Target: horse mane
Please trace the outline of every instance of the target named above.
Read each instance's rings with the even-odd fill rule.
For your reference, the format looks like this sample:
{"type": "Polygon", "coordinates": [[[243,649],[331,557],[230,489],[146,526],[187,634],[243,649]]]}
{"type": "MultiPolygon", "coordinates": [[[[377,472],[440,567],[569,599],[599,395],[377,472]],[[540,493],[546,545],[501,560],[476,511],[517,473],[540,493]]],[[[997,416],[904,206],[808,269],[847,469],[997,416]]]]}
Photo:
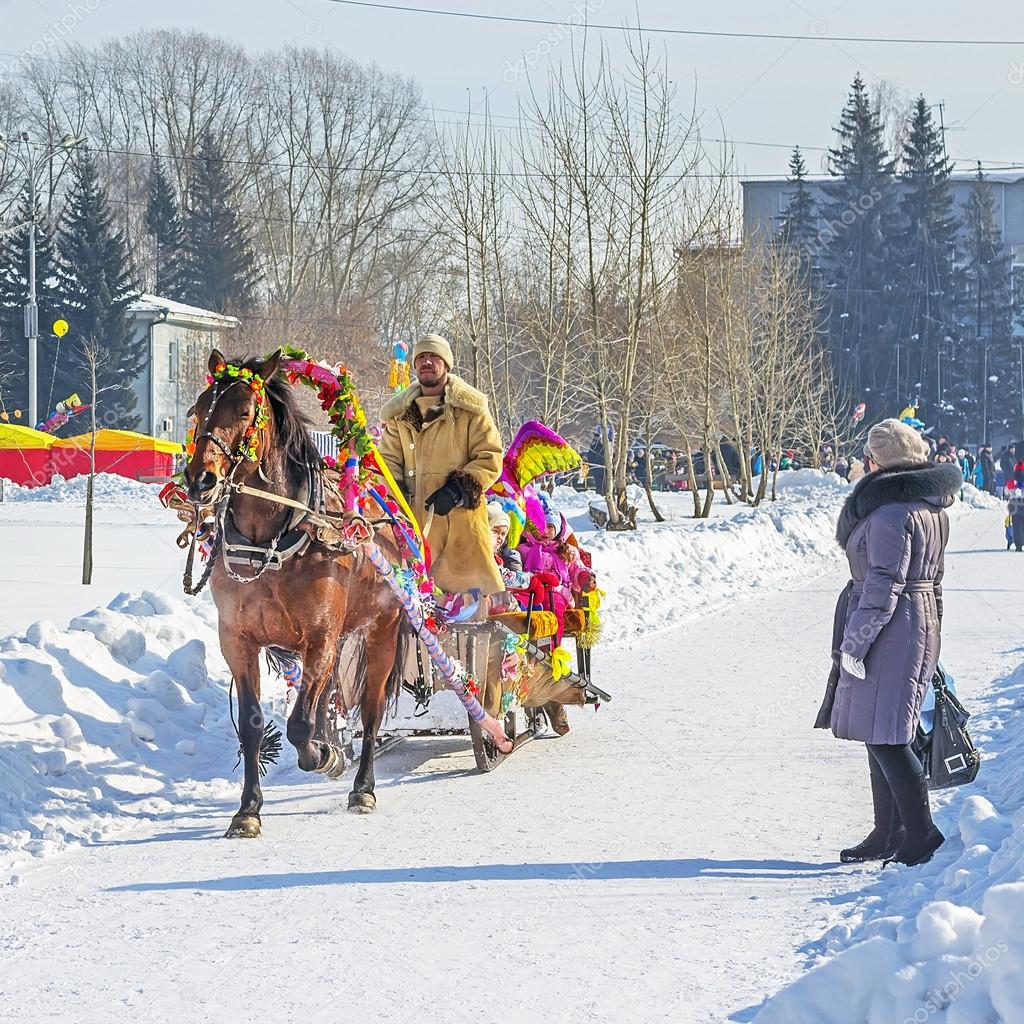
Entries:
{"type": "MultiPolygon", "coordinates": [[[[265,390],[273,414],[276,434],[286,465],[290,469],[304,468],[310,465],[319,465],[323,460],[315,445],[310,434],[312,423],[308,416],[299,408],[291,384],[280,374],[276,374],[270,379],[265,381],[265,390]]],[[[257,373],[264,363],[261,359],[253,358],[240,363],[245,368],[257,373]]]]}

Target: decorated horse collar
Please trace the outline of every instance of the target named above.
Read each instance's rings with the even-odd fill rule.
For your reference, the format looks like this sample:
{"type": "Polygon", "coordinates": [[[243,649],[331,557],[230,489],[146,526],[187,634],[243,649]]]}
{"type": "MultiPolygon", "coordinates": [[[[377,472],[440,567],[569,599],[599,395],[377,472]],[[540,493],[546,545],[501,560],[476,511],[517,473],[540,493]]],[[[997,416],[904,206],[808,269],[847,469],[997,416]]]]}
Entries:
{"type": "MultiPolygon", "coordinates": [[[[248,386],[254,396],[255,404],[255,411],[252,423],[246,430],[240,442],[236,457],[254,463],[259,460],[259,448],[261,432],[269,424],[270,414],[266,393],[266,384],[263,378],[253,371],[243,366],[229,363],[220,363],[207,377],[208,384],[213,385],[228,380],[230,386],[235,383],[242,383],[248,386]]],[[[227,388],[215,395],[214,402],[207,416],[207,422],[216,403],[227,388]]]]}

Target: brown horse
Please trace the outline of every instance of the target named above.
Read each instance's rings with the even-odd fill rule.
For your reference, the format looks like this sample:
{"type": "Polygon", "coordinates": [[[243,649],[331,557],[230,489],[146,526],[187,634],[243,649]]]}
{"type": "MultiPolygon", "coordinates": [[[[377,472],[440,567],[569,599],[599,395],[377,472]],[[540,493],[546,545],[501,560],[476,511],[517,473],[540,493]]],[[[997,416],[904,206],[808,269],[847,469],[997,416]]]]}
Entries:
{"type": "MultiPolygon", "coordinates": [[[[257,396],[245,380],[221,375],[197,399],[195,448],[184,471],[188,498],[198,506],[216,507],[218,554],[209,582],[219,615],[219,641],[239,694],[239,734],[244,765],[244,784],[240,806],[225,836],[250,838],[260,834],[262,797],[258,759],[265,726],[260,701],[260,651],[271,646],[284,648],[302,659],[301,687],[287,723],[287,737],[297,750],[299,768],[338,777],[346,767],[342,752],[317,735],[318,711],[330,683],[346,684],[353,701],[360,703],[363,731],[362,753],[348,805],[352,811],[369,812],[375,808],[373,756],[376,738],[390,700],[396,697],[400,683],[402,611],[362,553],[340,554],[312,541],[275,566],[273,551],[290,547],[303,528],[294,509],[236,490],[239,484],[307,504],[313,501],[322,462],[309,434],[308,423],[295,404],[290,385],[278,374],[280,351],[264,361],[252,360],[238,364],[264,380],[265,423],[257,396]],[[357,680],[338,679],[339,653],[348,639],[361,645],[357,680]],[[229,547],[255,553],[246,571],[225,558],[229,547]],[[246,430],[257,427],[257,461],[245,458],[246,430]]],[[[389,527],[378,532],[377,542],[388,557],[397,561],[398,550],[389,527]]],[[[212,375],[228,361],[215,349],[209,361],[212,375]]],[[[326,508],[338,508],[337,495],[325,495],[326,508]]]]}

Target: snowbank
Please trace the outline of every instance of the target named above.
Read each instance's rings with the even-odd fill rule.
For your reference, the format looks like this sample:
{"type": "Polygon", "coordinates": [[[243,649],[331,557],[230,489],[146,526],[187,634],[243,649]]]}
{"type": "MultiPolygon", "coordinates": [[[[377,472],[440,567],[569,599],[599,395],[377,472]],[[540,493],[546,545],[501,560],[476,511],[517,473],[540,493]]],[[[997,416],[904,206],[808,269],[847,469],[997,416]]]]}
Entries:
{"type": "MultiPolygon", "coordinates": [[[[162,485],[144,483],[114,474],[98,473],[94,479],[94,502],[98,505],[124,508],[153,509],[162,485]]],[[[50,484],[38,487],[23,487],[6,480],[4,488],[4,501],[14,503],[57,503],[84,507],[88,482],[88,476],[77,476],[67,480],[56,474],[50,484]]]]}
{"type": "Polygon", "coordinates": [[[977,783],[964,791],[939,798],[938,822],[948,839],[931,863],[914,869],[889,867],[858,902],[848,920],[830,930],[810,952],[829,959],[769,1001],[755,1019],[756,1024],[790,1024],[803,1021],[827,1024],[970,1024],[985,1021],[1024,1024],[1024,714],[1024,664],[1012,676],[997,683],[990,705],[971,725],[985,758],[977,783]]]}
{"type": "MultiPolygon", "coordinates": [[[[160,816],[170,811],[174,803],[218,792],[211,779],[229,774],[234,735],[228,717],[224,667],[217,643],[215,610],[210,602],[180,600],[146,591],[138,596],[123,594],[106,607],[78,617],[63,632],[47,621],[34,624],[24,636],[0,640],[0,872],[29,855],[42,857],[58,852],[70,843],[101,840],[131,818],[160,816]],[[220,673],[216,682],[210,679],[208,664],[220,673]]],[[[224,792],[235,792],[236,784],[223,780],[224,792]]]]}

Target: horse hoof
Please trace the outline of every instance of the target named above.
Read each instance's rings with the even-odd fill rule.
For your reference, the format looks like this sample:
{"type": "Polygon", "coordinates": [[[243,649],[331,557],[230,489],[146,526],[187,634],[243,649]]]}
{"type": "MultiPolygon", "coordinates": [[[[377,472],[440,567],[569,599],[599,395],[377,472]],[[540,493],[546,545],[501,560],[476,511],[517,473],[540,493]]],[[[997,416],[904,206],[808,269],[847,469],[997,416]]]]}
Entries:
{"type": "Polygon", "coordinates": [[[348,763],[344,749],[328,745],[324,763],[315,771],[332,779],[342,778],[348,767],[348,763]]]}
{"type": "Polygon", "coordinates": [[[371,813],[375,810],[376,800],[374,794],[370,793],[364,793],[350,792],[348,802],[348,808],[352,813],[367,814],[371,813]]]}
{"type": "Polygon", "coordinates": [[[261,821],[258,816],[250,815],[235,815],[223,838],[255,838],[261,835],[261,821]]]}

